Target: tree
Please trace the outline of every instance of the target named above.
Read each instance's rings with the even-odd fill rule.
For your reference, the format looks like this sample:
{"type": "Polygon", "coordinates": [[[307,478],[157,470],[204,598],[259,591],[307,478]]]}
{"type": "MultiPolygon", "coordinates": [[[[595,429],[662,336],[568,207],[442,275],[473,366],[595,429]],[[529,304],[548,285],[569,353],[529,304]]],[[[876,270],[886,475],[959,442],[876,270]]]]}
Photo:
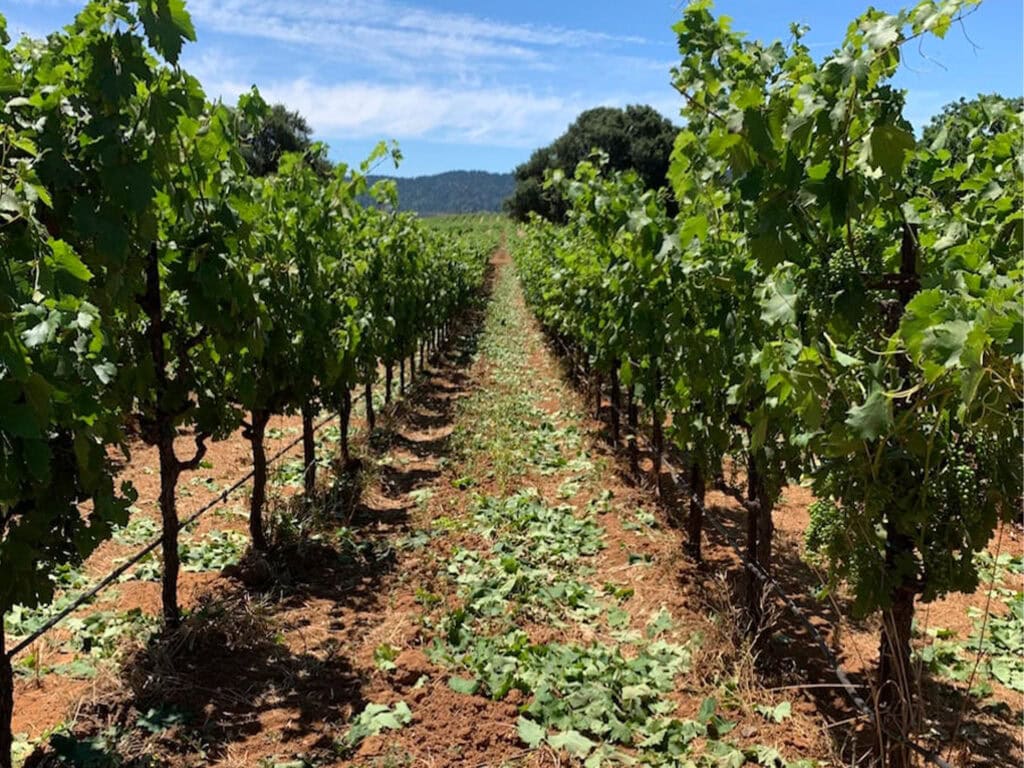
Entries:
{"type": "Polygon", "coordinates": [[[0,766],[10,766],[13,673],[6,653],[3,622],[5,613],[16,604],[31,607],[50,601],[54,587],[51,577],[61,564],[79,564],[117,525],[127,521],[127,507],[133,496],[129,487],[115,492],[112,464],[106,448],[119,444],[119,415],[104,394],[112,372],[96,306],[86,298],[93,276],[67,242],[51,238],[35,214],[49,196],[34,177],[35,150],[7,124],[0,123],[0,155],[7,160],[0,170],[0,185],[5,191],[0,223],[0,250],[5,255],[0,266],[0,766]],[[83,515],[78,504],[91,501],[90,513],[83,515]]]}
{"type": "Polygon", "coordinates": [[[975,139],[983,142],[1005,131],[1016,117],[1024,110],[1024,97],[1011,98],[996,94],[979,94],[976,98],[969,100],[963,98],[945,105],[939,114],[933,116],[923,130],[920,143],[923,148],[946,149],[950,154],[949,162],[953,164],[966,162],[975,139]]]}
{"type": "Polygon", "coordinates": [[[1022,169],[1017,157],[1024,130],[1019,114],[993,106],[965,112],[969,153],[958,162],[938,138],[920,148],[903,114],[904,94],[891,86],[905,43],[927,34],[942,37],[966,7],[960,0],[927,0],[894,15],[871,9],[852,23],[839,49],[819,61],[801,41],[805,30],[794,24],[792,41],[764,44],[734,32],[728,19],[712,15],[710,0],[693,0],[676,26],[681,58],[673,82],[685,100],[686,127],[678,133],[670,175],[680,215],[669,222],[627,176],[599,178],[588,163],[578,167],[575,184],[557,186],[572,207],[568,227],[542,226],[517,259],[528,297],[544,324],[610,373],[616,360],[629,361],[628,379],[642,378],[656,427],[662,407],[672,408],[671,437],[694,464],[691,552],[698,554],[703,478],[726,451],[743,450],[748,459],[748,556],[765,571],[771,566],[771,509],[786,478],[807,477],[818,501],[812,508],[807,543],[828,565],[833,585],[849,584],[855,615],[882,614],[877,695],[879,762],[904,768],[912,756],[905,737],[917,726],[910,636],[916,603],[978,586],[978,559],[1000,520],[1013,520],[1021,504],[1022,363],[1022,169]]]}
{"type": "Polygon", "coordinates": [[[177,64],[183,43],[195,34],[181,0],[92,0],[63,31],[11,47],[0,15],[0,405],[0,768],[11,768],[12,667],[4,645],[3,614],[14,605],[33,607],[51,600],[58,566],[81,561],[126,518],[134,493],[128,484],[115,491],[113,454],[126,451],[125,423],[137,424],[143,440],[159,448],[163,573],[162,601],[166,627],[178,624],[177,583],[179,564],[176,489],[181,473],[200,465],[208,440],[225,437],[241,423],[241,406],[258,416],[254,453],[261,453],[266,414],[321,400],[348,413],[350,388],[376,364],[379,353],[359,350],[363,326],[375,322],[389,333],[392,320],[368,316],[356,291],[383,293],[403,320],[400,354],[413,352],[418,341],[457,311],[483,279],[484,256],[428,234],[426,226],[407,214],[394,215],[358,205],[370,161],[387,153],[382,144],[357,174],[340,167],[326,178],[319,146],[282,157],[279,174],[254,181],[241,152],[239,127],[259,123],[265,106],[254,92],[232,110],[207,101],[198,82],[177,64]],[[384,245],[392,283],[369,286],[356,278],[368,271],[364,258],[384,245]],[[377,237],[394,220],[402,230],[390,244],[377,237]],[[185,440],[196,446],[180,459],[185,440]]]}
{"type": "MultiPolygon", "coordinates": [[[[250,119],[242,130],[242,153],[253,176],[260,177],[276,173],[282,156],[287,153],[305,153],[313,146],[312,129],[304,117],[297,111],[288,110],[285,105],[278,103],[250,119]]],[[[322,175],[329,174],[331,165],[324,154],[315,151],[309,156],[316,169],[322,175]]]]}
{"type": "Polygon", "coordinates": [[[544,186],[545,172],[557,169],[571,177],[578,164],[589,157],[595,149],[607,154],[607,170],[612,171],[635,170],[646,190],[666,187],[666,176],[677,128],[650,106],[630,105],[625,108],[599,107],[582,112],[564,134],[547,147],[536,150],[528,161],[515,170],[516,188],[505,207],[513,217],[524,221],[532,211],[551,221],[564,221],[569,206],[557,189],[544,186]]]}
{"type": "Polygon", "coordinates": [[[100,314],[117,288],[98,278],[68,240],[63,239],[53,216],[53,196],[40,177],[44,153],[38,133],[45,101],[36,89],[35,72],[21,65],[32,53],[27,42],[8,52],[5,20],[0,14],[0,80],[4,87],[4,109],[0,110],[0,316],[0,768],[12,766],[13,672],[5,646],[4,615],[15,604],[33,607],[50,601],[55,586],[51,578],[61,564],[79,563],[111,534],[112,526],[124,523],[135,492],[127,485],[115,491],[110,449],[121,444],[121,415],[108,387],[115,374],[110,339],[100,314]]]}

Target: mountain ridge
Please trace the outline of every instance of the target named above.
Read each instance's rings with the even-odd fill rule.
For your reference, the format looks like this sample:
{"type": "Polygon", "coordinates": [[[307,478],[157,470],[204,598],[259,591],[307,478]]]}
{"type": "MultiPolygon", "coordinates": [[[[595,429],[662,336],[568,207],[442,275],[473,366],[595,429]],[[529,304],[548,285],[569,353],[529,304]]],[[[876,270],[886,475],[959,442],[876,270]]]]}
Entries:
{"type": "Polygon", "coordinates": [[[427,215],[485,212],[500,212],[504,201],[513,193],[515,182],[513,174],[473,170],[454,170],[435,174],[406,177],[377,175],[367,178],[372,183],[381,180],[393,180],[397,185],[400,209],[427,215]]]}

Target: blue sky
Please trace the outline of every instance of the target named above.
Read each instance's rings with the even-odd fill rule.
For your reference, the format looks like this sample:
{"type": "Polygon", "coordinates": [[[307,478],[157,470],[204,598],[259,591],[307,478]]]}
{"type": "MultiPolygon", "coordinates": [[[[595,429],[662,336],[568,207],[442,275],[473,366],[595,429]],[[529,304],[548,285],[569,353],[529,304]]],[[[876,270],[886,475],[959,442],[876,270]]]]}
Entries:
{"type": "MultiPolygon", "coordinates": [[[[405,156],[400,175],[416,175],[460,168],[506,171],[560,134],[579,112],[591,106],[649,103],[671,118],[678,116],[679,98],[669,85],[669,69],[678,56],[671,26],[679,16],[679,3],[671,0],[589,0],[508,0],[498,3],[443,0],[189,0],[199,40],[187,47],[183,63],[202,81],[209,95],[231,100],[255,83],[269,101],[281,101],[305,114],[319,138],[331,144],[333,159],[356,162],[380,139],[398,139],[405,156]]],[[[918,127],[950,100],[984,91],[1020,95],[1024,89],[1024,4],[1019,0],[987,0],[966,21],[965,30],[954,27],[945,41],[929,40],[909,48],[897,83],[908,90],[908,116],[918,127]]],[[[786,38],[790,20],[811,26],[806,42],[823,55],[842,39],[847,24],[870,3],[866,0],[718,0],[716,11],[732,16],[736,28],[762,39],[786,38]]],[[[39,36],[69,22],[83,0],[15,0],[3,4],[10,31],[39,36]]],[[[874,0],[877,7],[895,11],[902,3],[874,0]]]]}

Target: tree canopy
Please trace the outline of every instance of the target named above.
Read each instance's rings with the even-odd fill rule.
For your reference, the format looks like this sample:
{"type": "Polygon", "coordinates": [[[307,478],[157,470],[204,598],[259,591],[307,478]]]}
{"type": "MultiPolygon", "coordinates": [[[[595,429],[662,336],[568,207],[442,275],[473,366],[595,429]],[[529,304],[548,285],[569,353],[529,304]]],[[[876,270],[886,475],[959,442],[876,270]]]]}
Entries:
{"type": "Polygon", "coordinates": [[[582,112],[565,132],[550,145],[536,150],[528,161],[515,169],[516,188],[505,204],[508,211],[514,218],[525,219],[531,211],[549,220],[560,221],[565,219],[569,206],[557,189],[544,187],[545,171],[559,169],[571,175],[578,164],[589,157],[594,150],[600,150],[607,154],[607,169],[614,171],[635,170],[646,189],[664,188],[677,128],[653,108],[645,105],[630,105],[625,108],[599,107],[582,112]]]}
{"type": "MultiPolygon", "coordinates": [[[[285,153],[294,152],[306,153],[313,145],[312,129],[305,118],[297,111],[288,110],[285,105],[279,103],[271,106],[265,115],[261,115],[256,123],[243,125],[242,153],[248,165],[250,173],[257,177],[267,176],[276,172],[281,158],[285,153]]],[[[330,164],[323,155],[319,153],[309,159],[315,161],[318,170],[323,174],[329,173],[330,164]]]]}
{"type": "Polygon", "coordinates": [[[961,98],[945,105],[940,113],[932,117],[923,130],[921,142],[923,146],[948,149],[952,162],[965,162],[970,151],[973,139],[977,136],[985,139],[1003,132],[1012,121],[1015,115],[1024,111],[1024,97],[1011,98],[994,94],[980,94],[974,99],[961,98]]]}

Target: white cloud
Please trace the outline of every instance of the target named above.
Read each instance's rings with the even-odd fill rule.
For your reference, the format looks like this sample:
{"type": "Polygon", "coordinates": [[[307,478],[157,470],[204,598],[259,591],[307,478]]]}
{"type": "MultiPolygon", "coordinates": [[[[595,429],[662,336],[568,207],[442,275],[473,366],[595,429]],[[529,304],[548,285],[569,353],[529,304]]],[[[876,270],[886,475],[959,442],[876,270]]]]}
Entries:
{"type": "MultiPolygon", "coordinates": [[[[378,74],[400,80],[415,72],[457,72],[483,64],[491,68],[504,61],[508,66],[548,68],[547,58],[567,50],[591,50],[598,46],[606,48],[647,43],[641,38],[551,25],[512,23],[466,13],[454,13],[429,9],[396,0],[190,0],[186,3],[203,41],[209,31],[236,38],[253,38],[305,48],[305,59],[314,53],[318,60],[346,61],[350,67],[373,66],[387,68],[378,74]]],[[[83,0],[20,0],[28,6],[78,6],[83,0]]]]}
{"type": "MultiPolygon", "coordinates": [[[[366,81],[328,83],[298,79],[260,86],[261,95],[270,103],[280,102],[304,114],[318,137],[328,139],[424,139],[445,143],[527,149],[547,144],[563,132],[582,110],[597,106],[623,106],[629,103],[648,103],[678,123],[679,99],[666,85],[666,92],[624,93],[598,98],[579,92],[567,94],[543,94],[526,89],[480,87],[385,84],[366,81]]],[[[207,94],[230,102],[250,86],[240,81],[207,83],[207,94]]]]}
{"type": "MultiPolygon", "coordinates": [[[[660,109],[670,115],[678,110],[667,84],[667,61],[645,56],[654,44],[638,38],[556,25],[512,22],[475,13],[456,13],[432,9],[419,0],[186,0],[200,37],[197,45],[185,47],[184,66],[205,84],[208,95],[231,102],[255,82],[268,102],[280,102],[303,113],[320,139],[422,139],[453,144],[529,149],[551,142],[582,110],[599,104],[618,105],[647,101],[630,84],[645,80],[651,71],[665,71],[666,92],[655,94],[660,109]]],[[[76,4],[82,0],[21,0],[33,4],[76,4]]]]}
{"type": "Polygon", "coordinates": [[[369,2],[365,0],[331,0],[327,2],[296,0],[285,3],[266,0],[194,0],[188,5],[199,26],[225,34],[261,38],[294,45],[315,46],[320,55],[336,60],[347,60],[358,66],[368,63],[388,68],[382,74],[400,78],[412,71],[448,71],[465,69],[471,62],[501,62],[544,67],[547,54],[560,49],[583,49],[598,45],[611,46],[642,43],[641,39],[576,29],[501,22],[471,15],[431,11],[393,2],[369,2]]]}
{"type": "MultiPolygon", "coordinates": [[[[320,137],[391,139],[425,138],[445,142],[529,148],[548,141],[562,130],[586,104],[580,96],[539,95],[526,90],[493,88],[437,87],[426,85],[389,85],[362,81],[331,84],[301,79],[259,87],[267,102],[280,102],[302,113],[320,137]]],[[[240,82],[207,83],[208,94],[230,100],[248,87],[240,82]]]]}

